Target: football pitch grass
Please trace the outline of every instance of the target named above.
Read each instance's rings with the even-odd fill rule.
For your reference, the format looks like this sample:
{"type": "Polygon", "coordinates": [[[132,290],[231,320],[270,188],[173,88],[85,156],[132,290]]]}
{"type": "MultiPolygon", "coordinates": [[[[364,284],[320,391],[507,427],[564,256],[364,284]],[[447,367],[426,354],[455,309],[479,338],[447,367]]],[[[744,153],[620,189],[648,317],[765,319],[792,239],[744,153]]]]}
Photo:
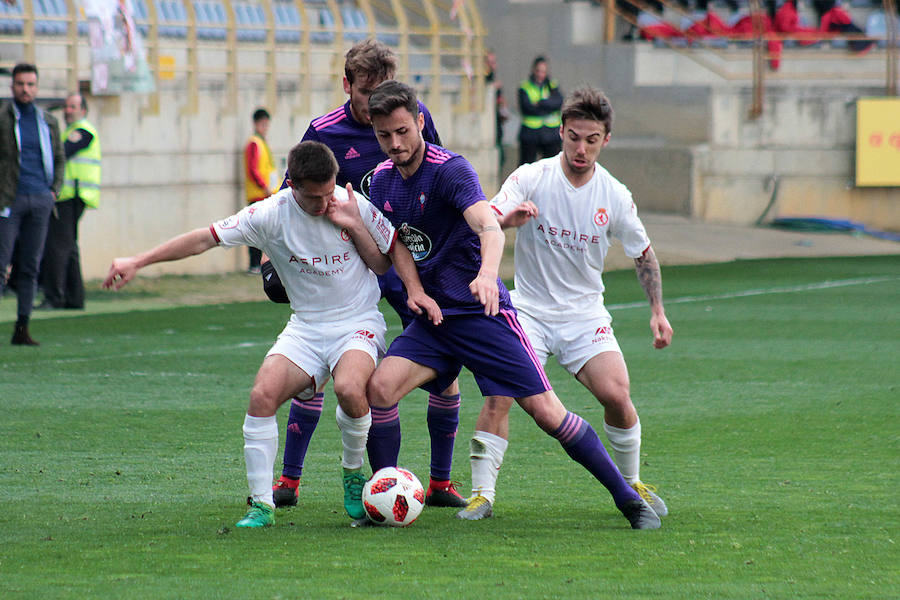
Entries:
{"type": "MultiPolygon", "coordinates": [[[[501,474],[494,518],[474,523],[456,520],[453,509],[427,509],[409,529],[351,528],[342,508],[338,439],[332,390],[306,460],[299,507],[277,511],[276,526],[262,531],[233,528],[246,509],[241,426],[257,365],[287,318],[287,308],[262,301],[102,314],[102,308],[128,299],[127,293],[88,297],[98,314],[47,318],[38,325],[41,348],[9,347],[10,322],[0,323],[0,500],[0,598],[456,598],[897,598],[900,587],[898,539],[900,472],[900,257],[751,261],[663,269],[667,313],[676,333],[670,349],[653,351],[643,295],[631,270],[605,275],[616,333],[627,359],[643,428],[642,477],[656,486],[671,510],[660,531],[632,531],[606,491],[517,407],[511,415],[511,442],[501,474]]],[[[424,392],[414,392],[401,403],[403,436],[400,464],[427,480],[428,458],[424,392]]],[[[470,375],[461,379],[463,401],[453,475],[469,490],[467,444],[482,402],[470,375]]],[[[602,435],[602,407],[552,360],[547,373],[567,407],[589,420],[602,435]]],[[[389,338],[399,333],[398,323],[388,309],[389,338]]],[[[288,408],[279,411],[281,443],[288,408]]],[[[15,300],[5,299],[6,316],[15,300]]]]}

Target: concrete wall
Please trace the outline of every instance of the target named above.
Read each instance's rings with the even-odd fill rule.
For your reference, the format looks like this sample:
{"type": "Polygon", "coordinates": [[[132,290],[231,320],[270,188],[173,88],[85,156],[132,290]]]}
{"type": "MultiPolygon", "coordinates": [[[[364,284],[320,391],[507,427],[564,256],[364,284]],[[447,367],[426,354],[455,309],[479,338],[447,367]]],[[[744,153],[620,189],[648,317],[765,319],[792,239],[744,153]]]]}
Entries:
{"type": "MultiPolygon", "coordinates": [[[[480,0],[478,4],[489,33],[485,43],[495,50],[498,60],[498,74],[513,111],[518,111],[516,93],[520,81],[529,75],[532,60],[539,54],[549,59],[551,75],[558,80],[564,92],[587,83],[606,92],[615,110],[614,133],[611,147],[661,141],[679,144],[699,143],[707,139],[709,91],[703,87],[692,85],[673,85],[669,82],[635,84],[636,59],[633,44],[603,44],[604,8],[589,2],[536,1],[526,2],[510,2],[506,0],[480,0]]],[[[512,153],[517,154],[513,131],[512,153]]]]}
{"type": "Polygon", "coordinates": [[[835,87],[774,87],[767,91],[763,113],[759,119],[749,119],[750,90],[736,86],[714,90],[712,104],[713,129],[710,144],[695,146],[693,169],[694,187],[690,215],[706,221],[745,224],[754,223],[773,200],[766,216],[813,216],[856,220],[878,229],[900,231],[900,188],[859,188],[854,185],[855,151],[856,98],[878,94],[876,90],[862,88],[852,91],[835,87]]]}
{"type": "MultiPolygon", "coordinates": [[[[900,188],[855,188],[856,99],[883,95],[882,73],[866,76],[884,64],[884,54],[872,53],[861,59],[843,54],[825,54],[826,60],[812,63],[794,59],[787,53],[777,74],[767,72],[762,115],[751,118],[752,88],[744,79],[719,77],[715,72],[698,70],[697,63],[679,52],[641,45],[635,47],[637,81],[690,81],[709,90],[708,142],[692,146],[690,216],[707,221],[750,225],[763,216],[809,216],[858,220],[873,228],[900,231],[900,188]]],[[[726,72],[724,64],[716,67],[718,73],[726,72]]]]}
{"type": "MultiPolygon", "coordinates": [[[[146,98],[129,94],[118,98],[90,98],[89,118],[100,132],[103,151],[103,183],[100,209],[87,211],[81,221],[80,242],[84,278],[104,277],[112,258],[142,251],[186,230],[206,226],[239,210],[244,205],[242,149],[252,130],[251,114],[262,99],[254,90],[241,90],[237,110],[226,110],[222,91],[208,90],[200,94],[197,114],[183,114],[184,94],[172,89],[161,94],[159,115],[145,115],[146,98]]],[[[430,108],[445,146],[464,154],[487,180],[486,189],[496,184],[496,151],[493,147],[493,113],[467,114],[453,110],[457,98],[449,94],[430,108]]],[[[314,93],[309,114],[296,114],[297,98],[294,92],[279,93],[277,106],[268,108],[273,115],[269,142],[279,168],[284,169],[287,152],[303,135],[311,119],[333,108],[342,99],[329,87],[314,93]]],[[[185,260],[148,267],[147,275],[223,272],[247,268],[246,249],[215,250],[185,260]]],[[[65,89],[56,90],[49,80],[44,87],[45,97],[65,95],[65,89]]],[[[340,89],[337,78],[333,85],[340,89]]]]}

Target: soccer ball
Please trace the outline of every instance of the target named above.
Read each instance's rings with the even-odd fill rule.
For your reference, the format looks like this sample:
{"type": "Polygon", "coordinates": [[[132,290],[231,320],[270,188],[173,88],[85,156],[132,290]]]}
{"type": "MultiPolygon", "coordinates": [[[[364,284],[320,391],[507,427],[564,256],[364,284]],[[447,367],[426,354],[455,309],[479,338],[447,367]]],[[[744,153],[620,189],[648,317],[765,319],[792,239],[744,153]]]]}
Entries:
{"type": "Polygon", "coordinates": [[[425,496],[423,486],[413,473],[402,468],[386,467],[376,472],[366,483],[363,488],[362,500],[368,517],[374,524],[398,527],[408,526],[419,516],[424,506],[425,496]]]}

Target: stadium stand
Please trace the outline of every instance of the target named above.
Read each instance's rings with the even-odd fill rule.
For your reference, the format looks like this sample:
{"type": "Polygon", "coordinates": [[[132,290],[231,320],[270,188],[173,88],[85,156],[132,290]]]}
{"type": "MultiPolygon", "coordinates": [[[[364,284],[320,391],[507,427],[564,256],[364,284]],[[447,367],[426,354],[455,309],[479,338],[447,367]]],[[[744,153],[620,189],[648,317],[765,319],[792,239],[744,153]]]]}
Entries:
{"type": "Polygon", "coordinates": [[[187,14],[181,0],[154,0],[157,12],[157,17],[159,24],[158,32],[160,36],[183,39],[187,37],[188,27],[187,25],[188,21],[187,14]]]}
{"type": "MultiPolygon", "coordinates": [[[[132,16],[136,27],[143,37],[149,33],[149,15],[146,0],[132,0],[133,15],[132,16]]],[[[85,21],[79,21],[79,34],[81,34],[80,28],[85,21]]]]}
{"type": "MultiPolygon", "coordinates": [[[[877,40],[877,44],[879,48],[885,48],[887,45],[887,24],[888,18],[883,10],[874,10],[867,16],[865,28],[866,35],[872,39],[877,40]]],[[[900,25],[896,16],[893,16],[895,31],[900,25]]]]}
{"type": "Polygon", "coordinates": [[[21,4],[21,0],[19,0],[12,4],[8,4],[5,2],[0,2],[0,34],[13,35],[22,35],[24,26],[23,13],[21,4]]]}
{"type": "Polygon", "coordinates": [[[272,6],[275,25],[275,40],[279,43],[286,43],[295,44],[300,43],[302,34],[302,23],[299,11],[294,3],[289,1],[278,1],[272,2],[272,6]]]}
{"type": "MultiPolygon", "coordinates": [[[[766,40],[773,68],[777,68],[778,60],[784,48],[808,48],[823,47],[859,53],[868,51],[875,41],[883,49],[887,33],[881,3],[874,0],[853,0],[845,5],[838,0],[813,0],[809,3],[778,0],[759,3],[763,10],[758,17],[763,36],[766,40]],[[864,27],[856,26],[856,22],[863,23],[864,27]]],[[[717,2],[698,0],[692,9],[674,0],[617,0],[617,14],[627,25],[625,40],[639,39],[652,41],[655,46],[677,48],[697,47],[717,49],[752,48],[758,34],[748,0],[724,0],[717,2]]]]}
{"type": "Polygon", "coordinates": [[[335,19],[330,9],[326,6],[322,6],[318,8],[312,7],[306,8],[311,31],[310,39],[314,42],[321,43],[331,43],[334,39],[335,19]]]}
{"type": "Polygon", "coordinates": [[[236,26],[236,34],[238,42],[261,42],[266,40],[267,34],[266,30],[267,26],[265,13],[262,7],[258,3],[241,1],[232,1],[232,9],[234,10],[236,26]]]}
{"type": "Polygon", "coordinates": [[[368,36],[368,25],[367,20],[363,12],[358,8],[345,3],[341,5],[340,10],[344,28],[344,37],[355,42],[363,39],[368,36]]]}
{"type": "Polygon", "coordinates": [[[198,39],[205,40],[225,40],[227,31],[227,19],[224,8],[220,2],[208,0],[194,0],[193,3],[197,25],[196,31],[198,39]]]}
{"type": "Polygon", "coordinates": [[[61,3],[59,4],[50,0],[33,0],[33,4],[35,15],[35,32],[40,35],[64,35],[67,30],[67,11],[65,5],[61,3]]]}

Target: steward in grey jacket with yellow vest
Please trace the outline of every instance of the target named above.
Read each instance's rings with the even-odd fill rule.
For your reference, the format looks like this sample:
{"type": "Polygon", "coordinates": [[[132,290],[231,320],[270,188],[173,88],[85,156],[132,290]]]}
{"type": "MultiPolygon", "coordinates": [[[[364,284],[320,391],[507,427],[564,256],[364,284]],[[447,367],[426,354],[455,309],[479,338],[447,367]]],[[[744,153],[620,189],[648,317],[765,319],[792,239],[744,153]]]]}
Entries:
{"type": "Polygon", "coordinates": [[[538,57],[534,60],[531,76],[521,82],[518,92],[518,98],[522,121],[519,135],[520,149],[519,164],[531,163],[538,159],[538,153],[544,159],[558,154],[561,149],[561,140],[559,132],[561,121],[560,111],[563,101],[563,97],[557,82],[548,76],[546,59],[538,57]]]}
{"type": "MultiPolygon", "coordinates": [[[[50,223],[41,270],[41,282],[45,297],[42,308],[56,308],[79,309],[84,308],[84,288],[81,270],[78,243],[78,224],[85,207],[98,208],[100,195],[101,171],[101,150],[98,134],[94,126],[79,114],[80,118],[69,123],[64,135],[64,144],[66,159],[64,181],[50,223]]],[[[74,94],[66,102],[73,100],[87,109],[80,96],[74,94]]],[[[72,107],[67,107],[67,122],[70,118],[72,107]]]]}

